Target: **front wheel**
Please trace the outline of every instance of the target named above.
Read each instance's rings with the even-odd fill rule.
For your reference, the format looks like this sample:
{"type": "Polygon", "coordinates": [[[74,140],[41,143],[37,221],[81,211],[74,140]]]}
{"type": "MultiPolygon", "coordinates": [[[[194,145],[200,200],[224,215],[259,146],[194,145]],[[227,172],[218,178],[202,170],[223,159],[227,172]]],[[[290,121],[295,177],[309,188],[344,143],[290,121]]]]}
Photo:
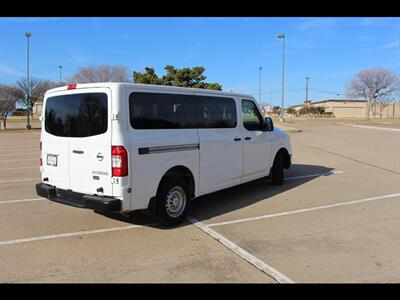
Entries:
{"type": "Polygon", "coordinates": [[[163,225],[170,226],[175,225],[181,223],[187,214],[188,208],[188,204],[190,199],[190,195],[187,182],[184,178],[176,177],[169,177],[162,182],[157,195],[157,218],[159,222],[163,225]]]}
{"type": "Polygon", "coordinates": [[[271,174],[272,183],[275,185],[281,185],[283,184],[284,176],[284,162],[283,155],[280,153],[278,153],[275,158],[274,161],[272,169],[271,174]]]}

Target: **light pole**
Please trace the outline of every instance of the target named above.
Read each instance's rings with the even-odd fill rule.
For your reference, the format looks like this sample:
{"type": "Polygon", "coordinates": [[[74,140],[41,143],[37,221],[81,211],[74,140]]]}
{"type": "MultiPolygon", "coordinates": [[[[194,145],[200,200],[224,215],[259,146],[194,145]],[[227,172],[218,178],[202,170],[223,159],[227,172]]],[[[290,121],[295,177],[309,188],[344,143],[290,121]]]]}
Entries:
{"type": "Polygon", "coordinates": [[[60,74],[60,80],[59,80],[61,84],[62,80],[62,67],[64,66],[60,65],[59,64],[60,74]]]}
{"type": "Polygon", "coordinates": [[[261,74],[262,68],[260,65],[259,69],[260,73],[259,75],[260,79],[259,80],[259,102],[261,105],[261,74]]]}
{"type": "Polygon", "coordinates": [[[31,33],[29,32],[25,32],[25,36],[27,37],[27,96],[28,108],[27,125],[27,129],[31,129],[30,121],[29,117],[30,117],[31,110],[30,93],[30,88],[29,69],[29,38],[31,37],[31,33]]]}
{"type": "Polygon", "coordinates": [[[306,81],[306,103],[308,100],[308,80],[311,78],[309,77],[305,77],[306,81]]]}
{"type": "Polygon", "coordinates": [[[278,38],[282,38],[283,42],[282,62],[282,97],[281,112],[281,116],[280,116],[282,123],[284,120],[284,116],[283,112],[284,108],[284,69],[285,47],[285,36],[284,34],[280,34],[276,37],[278,38]]]}

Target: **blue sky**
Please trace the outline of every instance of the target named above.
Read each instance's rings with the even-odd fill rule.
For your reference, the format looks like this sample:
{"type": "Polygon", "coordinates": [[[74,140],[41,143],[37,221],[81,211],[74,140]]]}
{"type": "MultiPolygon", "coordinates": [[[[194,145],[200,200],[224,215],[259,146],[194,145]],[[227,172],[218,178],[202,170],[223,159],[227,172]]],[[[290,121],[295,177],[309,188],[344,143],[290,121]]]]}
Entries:
{"type": "Polygon", "coordinates": [[[309,76],[309,99],[314,100],[343,98],[346,85],[355,73],[361,70],[377,66],[382,66],[400,74],[400,18],[339,18],[271,17],[199,18],[195,17],[133,18],[86,17],[82,18],[43,18],[33,17],[9,18],[1,17],[0,22],[0,82],[12,83],[26,74],[26,31],[32,32],[30,43],[30,75],[44,79],[59,80],[59,64],[63,65],[63,77],[72,76],[80,66],[108,64],[127,66],[130,70],[143,71],[146,66],[154,67],[159,75],[164,75],[164,66],[169,64],[179,67],[205,66],[207,82],[220,82],[225,90],[253,94],[258,100],[259,82],[259,66],[262,66],[262,102],[278,106],[281,100],[282,56],[282,40],[276,38],[277,34],[284,33],[286,37],[285,64],[285,106],[301,103],[305,97],[305,77],[309,76]],[[341,93],[337,97],[326,92],[341,93]]]}

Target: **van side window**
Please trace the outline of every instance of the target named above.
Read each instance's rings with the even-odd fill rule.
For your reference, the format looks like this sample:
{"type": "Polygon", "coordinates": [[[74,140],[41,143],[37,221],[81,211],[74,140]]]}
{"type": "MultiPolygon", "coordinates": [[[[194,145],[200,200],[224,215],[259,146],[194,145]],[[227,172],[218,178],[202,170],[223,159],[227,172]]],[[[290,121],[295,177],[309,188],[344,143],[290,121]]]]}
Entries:
{"type": "Polygon", "coordinates": [[[235,100],[231,98],[218,97],[204,96],[196,96],[196,108],[197,120],[198,128],[235,128],[237,124],[237,117],[235,100]]]}
{"type": "Polygon", "coordinates": [[[247,100],[242,100],[242,110],[243,126],[249,131],[260,131],[262,127],[263,121],[263,119],[256,106],[253,101],[247,100]]]}
{"type": "Polygon", "coordinates": [[[129,97],[130,122],[132,127],[136,129],[173,129],[196,128],[195,111],[195,105],[193,97],[189,95],[154,93],[132,92],[129,97]]]}

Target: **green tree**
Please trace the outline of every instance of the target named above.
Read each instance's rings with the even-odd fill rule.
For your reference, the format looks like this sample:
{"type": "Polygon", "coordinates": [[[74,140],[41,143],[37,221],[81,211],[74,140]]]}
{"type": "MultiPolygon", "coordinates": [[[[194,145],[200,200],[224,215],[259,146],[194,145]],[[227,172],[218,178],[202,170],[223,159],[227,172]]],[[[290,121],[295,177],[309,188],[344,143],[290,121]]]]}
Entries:
{"type": "Polygon", "coordinates": [[[159,78],[155,72],[154,68],[146,67],[144,73],[136,72],[134,70],[133,75],[133,81],[136,83],[146,84],[163,85],[163,82],[161,78],[159,78]]]}
{"type": "Polygon", "coordinates": [[[186,68],[178,69],[171,65],[168,65],[164,68],[167,72],[165,76],[159,77],[155,72],[154,68],[147,67],[143,73],[137,72],[133,72],[133,81],[136,83],[148,84],[163,85],[182,87],[200,88],[205,89],[222,90],[222,85],[215,83],[209,83],[205,82],[206,77],[203,73],[205,72],[205,68],[200,66],[195,67],[191,68],[186,68]]]}

